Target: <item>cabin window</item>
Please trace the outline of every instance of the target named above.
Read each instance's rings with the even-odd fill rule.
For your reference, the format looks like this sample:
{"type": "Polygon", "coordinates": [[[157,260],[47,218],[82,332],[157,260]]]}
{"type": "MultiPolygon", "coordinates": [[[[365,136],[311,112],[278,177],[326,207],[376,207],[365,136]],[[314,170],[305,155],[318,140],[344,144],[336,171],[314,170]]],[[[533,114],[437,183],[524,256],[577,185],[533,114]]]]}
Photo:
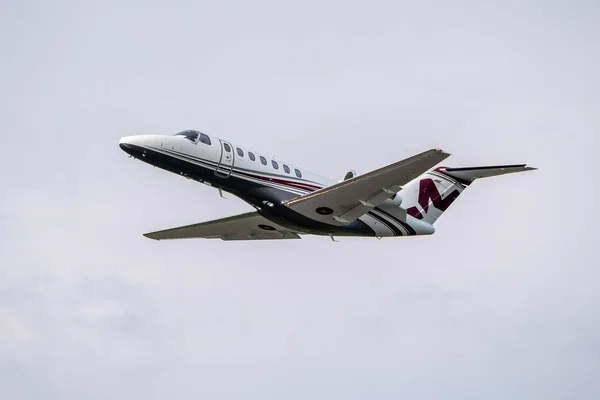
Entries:
{"type": "Polygon", "coordinates": [[[260,157],[261,163],[266,166],[267,165],[267,161],[265,157],[261,156],[260,157]]]}
{"type": "Polygon", "coordinates": [[[195,143],[197,141],[199,134],[199,132],[194,130],[187,130],[178,133],[174,135],[177,136],[183,136],[187,138],[189,140],[195,143]]]}
{"type": "Polygon", "coordinates": [[[244,155],[244,153],[242,149],[238,148],[237,147],[237,152],[239,156],[239,157],[243,157],[244,155]]]}
{"type": "Polygon", "coordinates": [[[231,148],[229,144],[225,143],[223,143],[223,148],[224,146],[225,151],[230,152],[231,152],[231,148]]]}
{"type": "Polygon", "coordinates": [[[211,140],[209,136],[203,133],[200,133],[200,142],[205,143],[203,144],[211,145],[211,140]]]}
{"type": "Polygon", "coordinates": [[[295,173],[298,178],[302,178],[302,174],[300,170],[299,169],[295,169],[295,173]]]}
{"type": "Polygon", "coordinates": [[[284,171],[288,174],[290,173],[290,168],[286,165],[284,163],[283,167],[284,171]]]}
{"type": "Polygon", "coordinates": [[[271,162],[274,169],[277,169],[275,170],[279,169],[279,167],[278,163],[274,160],[271,161],[271,162]]]}
{"type": "Polygon", "coordinates": [[[249,152],[248,155],[251,161],[255,161],[256,159],[255,155],[251,152],[249,152]]]}

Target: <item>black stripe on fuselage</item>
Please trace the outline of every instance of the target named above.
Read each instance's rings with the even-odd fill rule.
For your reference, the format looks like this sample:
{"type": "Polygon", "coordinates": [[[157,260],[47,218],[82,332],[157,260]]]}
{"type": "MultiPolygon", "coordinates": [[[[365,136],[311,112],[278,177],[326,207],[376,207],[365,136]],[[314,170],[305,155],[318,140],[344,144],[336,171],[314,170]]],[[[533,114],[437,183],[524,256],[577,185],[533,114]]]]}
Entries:
{"type": "Polygon", "coordinates": [[[403,236],[402,232],[393,224],[388,221],[384,218],[376,214],[371,211],[370,211],[366,213],[368,215],[385,226],[389,229],[394,233],[394,236],[403,236]]]}
{"type": "Polygon", "coordinates": [[[412,227],[407,223],[403,221],[399,218],[390,213],[387,212],[380,208],[375,208],[377,211],[385,215],[394,221],[398,223],[405,229],[406,229],[409,235],[416,235],[416,232],[413,227],[412,227]]]}

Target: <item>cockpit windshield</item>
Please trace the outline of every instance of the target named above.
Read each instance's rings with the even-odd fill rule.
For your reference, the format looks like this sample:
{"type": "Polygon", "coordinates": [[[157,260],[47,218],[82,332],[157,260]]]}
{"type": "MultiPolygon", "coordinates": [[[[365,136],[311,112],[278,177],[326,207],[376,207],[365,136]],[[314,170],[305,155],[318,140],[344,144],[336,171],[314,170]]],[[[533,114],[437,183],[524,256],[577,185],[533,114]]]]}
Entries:
{"type": "Polygon", "coordinates": [[[185,137],[194,143],[198,143],[198,138],[200,138],[199,142],[203,143],[210,146],[211,144],[211,140],[209,136],[205,134],[195,130],[186,130],[173,135],[176,136],[183,136],[185,137]]]}
{"type": "Polygon", "coordinates": [[[200,134],[198,131],[192,130],[186,130],[173,135],[176,136],[184,136],[188,139],[193,142],[196,142],[200,134]]]}

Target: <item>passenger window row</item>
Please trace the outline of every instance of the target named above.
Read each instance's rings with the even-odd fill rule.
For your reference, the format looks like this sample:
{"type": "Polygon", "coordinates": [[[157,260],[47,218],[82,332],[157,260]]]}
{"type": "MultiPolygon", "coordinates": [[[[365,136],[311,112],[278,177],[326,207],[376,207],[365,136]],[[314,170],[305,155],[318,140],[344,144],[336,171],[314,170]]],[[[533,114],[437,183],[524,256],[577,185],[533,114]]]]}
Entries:
{"type": "MultiPolygon", "coordinates": [[[[236,151],[239,157],[243,158],[245,153],[240,147],[236,147],[236,151]]],[[[271,165],[275,170],[279,170],[279,164],[275,160],[271,160],[271,165]]],[[[256,157],[254,153],[248,151],[248,156],[251,161],[255,161],[256,157]]],[[[298,178],[302,178],[302,174],[299,169],[295,168],[294,170],[295,174],[298,178]]],[[[292,170],[288,166],[284,164],[283,167],[285,173],[290,174],[292,170]]],[[[265,157],[259,155],[261,163],[265,166],[267,165],[267,161],[265,157]]],[[[231,147],[227,143],[223,143],[224,148],[227,152],[231,152],[231,147]]]]}

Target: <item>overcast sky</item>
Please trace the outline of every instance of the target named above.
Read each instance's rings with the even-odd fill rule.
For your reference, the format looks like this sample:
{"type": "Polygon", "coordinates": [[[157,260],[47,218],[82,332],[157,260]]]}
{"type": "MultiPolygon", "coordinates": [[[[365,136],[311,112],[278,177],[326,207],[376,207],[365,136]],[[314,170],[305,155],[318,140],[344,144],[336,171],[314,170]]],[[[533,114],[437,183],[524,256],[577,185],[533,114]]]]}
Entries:
{"type": "Polygon", "coordinates": [[[600,141],[600,7],[597,1],[457,2],[251,1],[101,1],[95,2],[3,0],[0,15],[0,132],[4,150],[0,163],[0,399],[400,399],[600,399],[600,280],[597,158],[600,141]],[[539,171],[479,181],[469,188],[439,220],[435,236],[386,240],[309,238],[296,241],[230,243],[204,240],[157,242],[142,237],[144,232],[228,216],[252,209],[236,198],[221,199],[216,191],[128,158],[118,147],[118,138],[135,133],[171,134],[184,129],[198,129],[338,179],[349,169],[365,172],[436,146],[454,154],[444,162],[452,167],[527,162],[539,171]]]}

